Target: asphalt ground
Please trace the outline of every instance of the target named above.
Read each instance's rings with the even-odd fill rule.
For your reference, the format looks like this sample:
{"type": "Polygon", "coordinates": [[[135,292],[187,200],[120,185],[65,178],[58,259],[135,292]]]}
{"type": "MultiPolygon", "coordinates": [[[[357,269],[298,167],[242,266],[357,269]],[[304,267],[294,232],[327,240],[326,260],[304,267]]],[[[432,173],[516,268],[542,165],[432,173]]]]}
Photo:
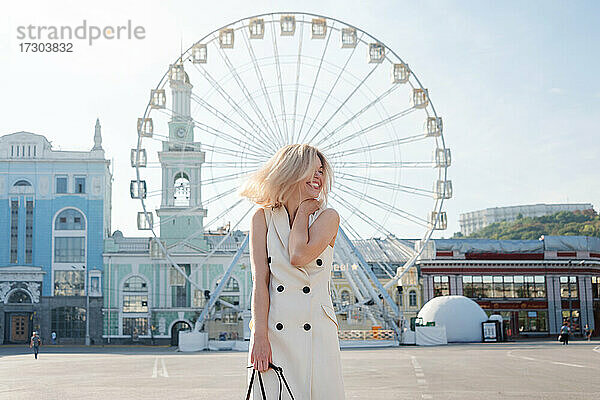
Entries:
{"type": "MultiPolygon", "coordinates": [[[[557,342],[536,341],[499,344],[456,344],[438,347],[423,347],[407,346],[394,348],[342,350],[342,360],[347,399],[460,399],[464,400],[503,399],[587,399],[600,399],[600,341],[575,341],[566,347],[557,342]]],[[[244,398],[246,386],[246,353],[219,352],[178,353],[174,348],[138,347],[42,347],[38,361],[27,347],[0,346],[0,399],[111,399],[185,399],[238,400],[244,398]]]]}

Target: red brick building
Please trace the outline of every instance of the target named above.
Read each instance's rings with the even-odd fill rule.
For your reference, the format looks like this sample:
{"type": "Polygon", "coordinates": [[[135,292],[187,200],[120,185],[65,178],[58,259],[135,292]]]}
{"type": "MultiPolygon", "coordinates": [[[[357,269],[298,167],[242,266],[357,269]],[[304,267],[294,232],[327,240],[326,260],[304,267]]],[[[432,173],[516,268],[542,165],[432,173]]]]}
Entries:
{"type": "Polygon", "coordinates": [[[593,329],[598,328],[594,335],[599,335],[600,327],[600,238],[577,236],[543,236],[538,240],[439,239],[432,240],[418,262],[423,280],[424,301],[443,295],[462,295],[472,298],[489,314],[499,314],[503,316],[505,328],[514,336],[534,336],[553,335],[558,333],[563,321],[570,321],[574,334],[581,333],[586,324],[593,329]]]}

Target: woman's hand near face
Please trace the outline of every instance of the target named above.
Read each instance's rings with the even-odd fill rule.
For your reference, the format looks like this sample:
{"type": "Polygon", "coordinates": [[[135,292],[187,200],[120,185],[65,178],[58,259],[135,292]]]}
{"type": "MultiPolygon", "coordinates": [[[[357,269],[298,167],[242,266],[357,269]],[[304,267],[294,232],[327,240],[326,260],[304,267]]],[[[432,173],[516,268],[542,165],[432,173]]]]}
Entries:
{"type": "Polygon", "coordinates": [[[319,209],[321,204],[319,200],[313,199],[306,199],[300,203],[297,213],[302,213],[305,215],[309,215],[313,213],[319,209]]]}
{"type": "Polygon", "coordinates": [[[259,334],[253,333],[253,345],[251,351],[251,362],[255,369],[260,372],[264,372],[269,369],[269,365],[272,361],[272,355],[270,343],[267,334],[259,334]]]}

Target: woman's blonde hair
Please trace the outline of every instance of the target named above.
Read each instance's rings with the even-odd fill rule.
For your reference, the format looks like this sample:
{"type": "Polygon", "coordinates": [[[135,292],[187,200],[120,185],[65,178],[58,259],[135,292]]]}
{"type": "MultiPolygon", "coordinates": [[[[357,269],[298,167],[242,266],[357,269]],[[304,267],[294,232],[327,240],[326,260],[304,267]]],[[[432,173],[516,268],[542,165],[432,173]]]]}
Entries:
{"type": "Polygon", "coordinates": [[[279,207],[296,190],[300,188],[298,184],[310,181],[321,162],[323,170],[323,182],[319,198],[324,206],[327,202],[327,197],[333,183],[333,170],[323,153],[316,148],[307,144],[294,144],[283,147],[245,182],[241,189],[239,194],[264,207],[279,207]]]}

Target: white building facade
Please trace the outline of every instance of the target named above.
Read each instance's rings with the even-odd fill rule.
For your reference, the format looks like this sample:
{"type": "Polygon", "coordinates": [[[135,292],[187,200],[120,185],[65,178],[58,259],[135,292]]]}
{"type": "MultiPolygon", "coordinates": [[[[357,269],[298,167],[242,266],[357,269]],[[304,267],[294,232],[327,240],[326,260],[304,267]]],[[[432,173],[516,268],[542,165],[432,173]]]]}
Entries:
{"type": "Polygon", "coordinates": [[[459,221],[461,233],[466,236],[479,230],[493,223],[507,221],[515,221],[520,214],[524,217],[538,217],[546,215],[550,215],[562,211],[580,211],[593,209],[593,205],[589,203],[578,203],[576,204],[546,204],[522,205],[503,207],[494,207],[460,214],[459,221]]]}

